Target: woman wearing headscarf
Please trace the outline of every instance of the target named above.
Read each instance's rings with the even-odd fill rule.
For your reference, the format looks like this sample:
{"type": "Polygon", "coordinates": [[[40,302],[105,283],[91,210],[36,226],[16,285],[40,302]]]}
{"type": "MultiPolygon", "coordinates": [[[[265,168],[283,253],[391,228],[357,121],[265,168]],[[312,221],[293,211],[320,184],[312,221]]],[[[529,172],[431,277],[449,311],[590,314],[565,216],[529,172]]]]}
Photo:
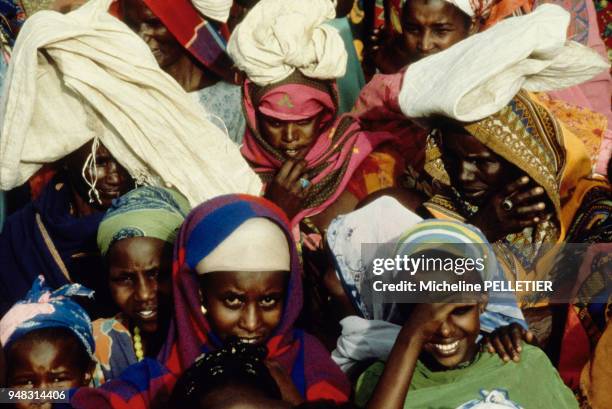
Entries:
{"type": "Polygon", "coordinates": [[[114,0],[108,10],[123,21],[148,44],[160,67],[175,79],[191,97],[205,108],[207,117],[221,129],[226,129],[232,141],[239,145],[244,135],[245,120],[240,108],[241,94],[240,86],[235,84],[235,76],[231,61],[225,51],[229,30],[226,24],[232,4],[232,0],[114,0]]]}
{"type": "Polygon", "coordinates": [[[284,399],[295,403],[305,400],[329,399],[342,402],[348,399],[351,387],[339,368],[332,362],[328,352],[314,337],[294,327],[302,306],[301,267],[286,217],[280,209],[265,199],[243,195],[227,195],[215,198],[193,209],[181,227],[175,246],[172,277],[173,283],[174,309],[166,341],[158,357],[159,364],[146,359],[125,371],[120,378],[106,383],[96,390],[86,389],[77,392],[71,403],[75,408],[110,407],[117,408],[165,404],[178,376],[191,366],[199,355],[215,351],[227,342],[237,338],[243,342],[263,344],[268,348],[268,359],[284,399]]]}
{"type": "MultiPolygon", "coordinates": [[[[50,286],[55,287],[86,277],[93,280],[100,279],[100,258],[95,243],[95,236],[102,214],[112,201],[138,184],[172,186],[194,204],[222,193],[239,192],[260,193],[260,182],[231,141],[204,117],[201,107],[190,102],[182,88],[160,69],[149,48],[125,25],[107,13],[110,0],[93,0],[67,15],[49,11],[40,12],[26,21],[14,49],[8,78],[4,88],[0,145],[0,188],[7,190],[24,183],[45,164],[60,164],[57,178],[47,185],[47,194],[9,221],[1,237],[2,312],[27,291],[34,277],[44,271],[50,286]]],[[[95,283],[92,288],[101,288],[95,283]]]]}
{"type": "Polygon", "coordinates": [[[407,407],[419,408],[444,407],[452,408],[489,407],[529,408],[578,408],[578,404],[543,351],[536,347],[524,345],[520,361],[507,363],[495,355],[485,353],[478,339],[480,334],[479,316],[483,313],[488,301],[487,293],[481,289],[484,282],[495,279],[496,264],[492,249],[480,232],[472,226],[455,221],[441,220],[428,220],[419,223],[402,234],[397,243],[392,255],[404,258],[429,260],[442,259],[455,265],[455,269],[421,267],[408,273],[400,267],[390,270],[394,282],[405,279],[415,282],[443,282],[466,285],[465,291],[429,292],[428,301],[418,295],[413,298],[414,304],[395,303],[396,319],[403,326],[385,363],[378,362],[369,367],[357,381],[355,401],[359,407],[392,409],[407,407]],[[456,266],[467,259],[484,261],[482,266],[459,274],[456,266]]]}
{"type": "Polygon", "coordinates": [[[154,187],[141,187],[130,192],[115,201],[106,213],[99,226],[97,236],[98,248],[106,261],[108,290],[113,301],[120,312],[112,318],[99,319],[93,322],[93,330],[96,347],[95,355],[99,368],[95,379],[98,385],[118,376],[129,366],[147,357],[157,356],[168,328],[172,308],[171,283],[172,250],[179,228],[190,209],[189,204],[183,196],[173,190],[154,187]]]}
{"type": "Polygon", "coordinates": [[[336,15],[332,3],[327,0],[318,0],[314,2],[270,0],[261,0],[233,31],[227,50],[239,69],[243,70],[249,78],[244,82],[243,103],[248,125],[242,149],[243,155],[266,184],[266,196],[286,211],[294,225],[311,216],[315,227],[322,231],[337,211],[331,205],[336,202],[337,207],[352,207],[351,198],[344,195],[347,183],[355,169],[374,147],[390,136],[385,133],[363,133],[356,121],[347,115],[336,118],[338,103],[335,80],[345,74],[346,54],[342,40],[335,29],[325,24],[336,15]]]}

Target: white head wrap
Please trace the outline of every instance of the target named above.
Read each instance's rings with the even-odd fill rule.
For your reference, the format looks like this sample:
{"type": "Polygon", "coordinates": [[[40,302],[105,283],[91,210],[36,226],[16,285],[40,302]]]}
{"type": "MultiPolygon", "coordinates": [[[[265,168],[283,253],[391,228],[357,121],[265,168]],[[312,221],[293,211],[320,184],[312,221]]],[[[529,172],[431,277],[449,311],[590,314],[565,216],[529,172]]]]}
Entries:
{"type": "Polygon", "coordinates": [[[228,19],[232,5],[232,0],[191,0],[196,9],[204,16],[219,22],[226,23],[228,19]]]}
{"type": "Polygon", "coordinates": [[[347,53],[341,37],[336,29],[323,23],[335,18],[335,10],[330,0],[262,0],[249,11],[245,18],[234,30],[228,44],[228,52],[239,69],[243,70],[254,84],[262,86],[278,82],[288,77],[297,69],[307,77],[326,80],[342,77],[346,71],[347,53]]]}
{"type": "Polygon", "coordinates": [[[0,105],[0,188],[7,190],[23,183],[45,163],[57,161],[96,137],[129,172],[138,182],[155,185],[174,186],[194,205],[214,196],[235,192],[259,194],[261,183],[227,135],[206,119],[206,113],[200,105],[192,100],[175,80],[161,70],[147,45],[124,24],[107,13],[111,0],[91,0],[79,9],[66,15],[48,11],[39,12],[29,18],[23,27],[14,49],[0,105]]]}
{"type": "Polygon", "coordinates": [[[269,219],[258,217],[247,220],[234,231],[209,254],[197,264],[196,270],[199,275],[213,272],[224,271],[291,271],[290,252],[287,237],[281,228],[269,219]]]}
{"type": "Polygon", "coordinates": [[[529,14],[504,20],[487,30],[469,37],[446,50],[412,64],[406,71],[399,97],[399,102],[403,113],[410,118],[422,118],[434,115],[441,115],[465,122],[476,121],[496,113],[509,103],[521,88],[531,91],[549,91],[566,88],[586,81],[603,71],[609,69],[609,63],[605,61],[594,51],[573,41],[566,41],[566,32],[569,22],[570,14],[559,6],[544,4],[529,14]]]}

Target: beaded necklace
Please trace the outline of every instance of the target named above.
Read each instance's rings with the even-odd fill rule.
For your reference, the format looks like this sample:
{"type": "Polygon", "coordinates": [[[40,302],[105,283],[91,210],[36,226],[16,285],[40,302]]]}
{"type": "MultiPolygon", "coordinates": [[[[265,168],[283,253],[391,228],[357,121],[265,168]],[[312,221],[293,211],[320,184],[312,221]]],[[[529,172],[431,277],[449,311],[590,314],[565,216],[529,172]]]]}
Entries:
{"type": "Polygon", "coordinates": [[[143,351],[141,335],[140,330],[136,325],[134,328],[134,333],[133,338],[134,348],[137,359],[137,361],[142,361],[144,358],[144,351],[143,351]]]}

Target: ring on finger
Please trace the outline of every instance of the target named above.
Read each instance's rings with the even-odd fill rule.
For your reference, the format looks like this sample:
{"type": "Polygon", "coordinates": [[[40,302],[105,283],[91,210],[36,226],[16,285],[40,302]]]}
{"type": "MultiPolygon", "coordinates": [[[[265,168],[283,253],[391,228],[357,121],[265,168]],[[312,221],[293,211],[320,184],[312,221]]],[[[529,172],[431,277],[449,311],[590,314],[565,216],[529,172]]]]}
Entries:
{"type": "Polygon", "coordinates": [[[502,203],[502,207],[504,210],[508,212],[512,210],[514,206],[513,202],[510,199],[506,198],[502,203]]]}
{"type": "Polygon", "coordinates": [[[301,188],[303,189],[307,188],[311,183],[308,179],[302,178],[300,178],[299,180],[301,188]]]}

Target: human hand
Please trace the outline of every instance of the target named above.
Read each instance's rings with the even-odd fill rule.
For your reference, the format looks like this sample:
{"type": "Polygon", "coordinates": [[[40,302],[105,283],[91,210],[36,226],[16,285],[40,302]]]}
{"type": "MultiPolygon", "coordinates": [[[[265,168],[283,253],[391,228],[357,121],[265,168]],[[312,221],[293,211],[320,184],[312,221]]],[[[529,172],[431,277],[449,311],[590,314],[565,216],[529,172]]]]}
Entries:
{"type": "Polygon", "coordinates": [[[520,325],[515,323],[498,328],[490,334],[486,335],[483,340],[483,346],[487,349],[489,353],[497,353],[502,360],[508,363],[511,359],[516,362],[520,362],[520,354],[522,350],[522,340],[533,345],[536,341],[534,334],[530,331],[525,329],[520,325]]]}
{"type": "Polygon", "coordinates": [[[288,159],[283,165],[266,189],[264,197],[277,204],[285,212],[290,220],[302,209],[302,205],[310,190],[311,186],[310,182],[302,177],[307,163],[302,159],[288,159]]]}
{"type": "Polygon", "coordinates": [[[541,186],[534,186],[532,180],[527,176],[523,176],[503,189],[482,206],[469,222],[480,228],[491,243],[513,233],[521,232],[524,228],[535,226],[542,222],[551,218],[553,214],[551,209],[550,202],[541,186]]]}
{"type": "Polygon", "coordinates": [[[403,338],[407,341],[413,339],[417,339],[421,344],[425,344],[438,330],[443,323],[448,319],[449,314],[460,305],[452,303],[425,303],[423,304],[416,304],[410,314],[400,333],[399,339],[403,338]]]}

